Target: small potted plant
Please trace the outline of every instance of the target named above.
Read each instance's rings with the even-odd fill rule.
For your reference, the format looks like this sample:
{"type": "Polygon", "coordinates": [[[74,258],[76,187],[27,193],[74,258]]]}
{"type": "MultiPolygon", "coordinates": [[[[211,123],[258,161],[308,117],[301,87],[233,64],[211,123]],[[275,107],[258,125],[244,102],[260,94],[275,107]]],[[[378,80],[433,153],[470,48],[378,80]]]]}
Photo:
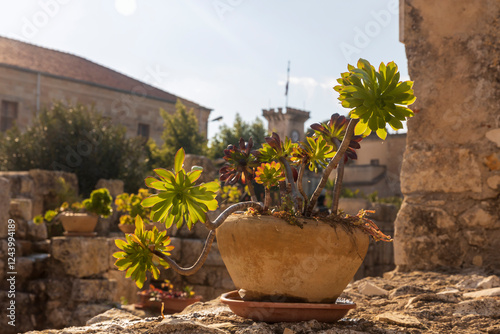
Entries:
{"type": "Polygon", "coordinates": [[[201,300],[201,296],[195,294],[192,286],[186,285],[181,290],[175,289],[173,284],[169,280],[165,280],[159,284],[154,282],[149,285],[149,289],[138,292],[139,298],[139,303],[135,305],[138,308],[150,308],[159,312],[163,307],[163,313],[171,314],[180,312],[190,305],[201,300]]]}
{"type": "Polygon", "coordinates": [[[113,212],[111,206],[112,198],[109,192],[106,188],[101,188],[93,191],[89,197],[81,202],[75,202],[70,205],[66,202],[54,210],[48,210],[44,216],[39,215],[34,218],[34,223],[40,223],[44,222],[51,224],[55,220],[60,221],[65,231],[64,235],[69,236],[95,236],[94,230],[97,224],[99,216],[106,218],[113,212]]]}
{"type": "MultiPolygon", "coordinates": [[[[119,219],[119,223],[118,228],[124,233],[133,233],[135,229],[135,225],[134,220],[138,214],[143,220],[147,221],[150,214],[150,208],[146,208],[141,205],[141,202],[146,198],[151,195],[148,189],[139,189],[138,194],[133,194],[123,193],[117,196],[115,200],[115,204],[118,211],[124,212],[126,214],[121,215],[119,219]]],[[[153,228],[153,224],[146,224],[145,227],[148,231],[153,228]]]]}
{"type": "Polygon", "coordinates": [[[128,235],[126,241],[115,241],[122,251],[114,254],[118,268],[125,271],[141,287],[149,270],[156,279],[159,273],[157,266],[171,267],[180,274],[191,275],[203,265],[216,234],[220,253],[241,298],[246,301],[271,301],[330,304],[334,303],[354,275],[366,255],[370,236],[377,241],[393,241],[390,237],[383,234],[367,216],[368,211],[362,210],[355,216],[339,213],[338,205],[345,163],[350,159],[356,159],[361,140],[373,131],[384,140],[387,135],[386,125],[398,130],[404,127],[401,122],[414,115],[406,106],[415,102],[411,81],[400,82],[397,67],[394,62],[380,64],[378,71],[366,60],[360,59],[355,67],[348,64],[348,72],[342,73],[335,90],[340,93],[339,99],[344,107],[350,109],[348,118],[335,114],[326,122],[311,125],[314,133],[303,142],[294,144],[289,138],[282,139],[274,132],[259,151],[253,151],[253,141],[241,139],[238,145],[229,145],[223,154],[227,164],[220,169],[220,180],[232,185],[240,180],[247,185],[252,201],[236,203],[228,208],[211,222],[206,213],[217,208],[216,196],[220,186],[216,181],[197,185],[202,169],[195,166],[189,171],[183,170],[184,152],[181,148],[176,154],[173,170],[155,169],[156,177],[146,177],[145,184],[158,192],[143,200],[142,205],[151,209],[150,220],[161,222],[168,228],[175,224],[179,227],[186,223],[189,228],[200,221],[210,230],[205,247],[196,263],[188,268],[182,268],[169,257],[170,241],[165,231],[143,231],[142,219],[136,219],[136,235],[128,235]],[[337,170],[331,215],[315,215],[314,207],[333,170],[337,170]],[[320,182],[312,195],[308,197],[302,186],[304,171],[308,169],[322,174],[320,182]],[[264,203],[258,202],[252,184],[252,179],[266,187],[264,203]],[[271,203],[269,188],[279,186],[281,196],[278,203],[271,203]]]}

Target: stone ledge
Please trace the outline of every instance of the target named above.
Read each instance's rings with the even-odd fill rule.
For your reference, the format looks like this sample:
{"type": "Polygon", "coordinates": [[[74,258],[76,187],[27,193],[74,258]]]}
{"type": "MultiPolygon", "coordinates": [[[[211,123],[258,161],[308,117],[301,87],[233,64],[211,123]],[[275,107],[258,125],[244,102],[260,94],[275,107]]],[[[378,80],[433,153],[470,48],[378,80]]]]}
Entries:
{"type": "Polygon", "coordinates": [[[232,334],[255,333],[263,334],[282,333],[340,333],[344,334],[393,333],[496,333],[500,325],[500,298],[478,294],[477,298],[470,299],[470,291],[486,291],[481,286],[498,285],[497,277],[478,272],[450,274],[431,272],[416,272],[408,273],[388,272],[382,277],[369,277],[350,284],[344,292],[344,296],[357,302],[357,309],[350,311],[347,317],[335,324],[321,323],[315,320],[296,323],[278,323],[272,324],[244,319],[233,314],[228,307],[217,299],[204,303],[195,303],[179,314],[145,318],[145,313],[127,306],[120,310],[114,309],[107,311],[88,321],[86,327],[75,327],[58,330],[32,331],[28,334],[76,334],[153,333],[217,333],[232,334]],[[375,295],[364,293],[367,284],[389,291],[389,294],[375,295]]]}

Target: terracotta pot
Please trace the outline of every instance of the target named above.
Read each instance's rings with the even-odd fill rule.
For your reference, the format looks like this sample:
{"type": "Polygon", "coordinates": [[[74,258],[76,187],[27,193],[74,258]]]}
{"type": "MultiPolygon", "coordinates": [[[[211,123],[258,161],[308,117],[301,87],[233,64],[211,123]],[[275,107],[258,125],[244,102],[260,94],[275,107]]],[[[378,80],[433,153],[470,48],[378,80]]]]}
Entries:
{"type": "Polygon", "coordinates": [[[369,245],[369,236],[358,228],[347,225],[330,225],[311,219],[299,219],[304,222],[303,228],[290,224],[283,220],[270,216],[255,216],[231,215],[216,231],[219,251],[231,277],[236,287],[245,290],[243,300],[269,300],[275,302],[295,302],[334,303],[355,274],[364,259],[369,245]]]}
{"type": "Polygon", "coordinates": [[[157,311],[161,311],[162,302],[164,305],[164,314],[171,314],[181,312],[188,306],[192,304],[201,300],[202,296],[195,295],[194,297],[190,298],[162,298],[162,301],[149,300],[149,295],[138,293],[139,297],[139,303],[135,305],[138,308],[149,308],[157,311]]]}
{"type": "Polygon", "coordinates": [[[98,221],[98,216],[94,215],[90,215],[85,213],[62,212],[58,217],[62,224],[65,231],[65,235],[70,236],[92,236],[97,234],[94,231],[98,221]]]}
{"type": "MultiPolygon", "coordinates": [[[[118,226],[121,231],[126,234],[129,234],[134,233],[135,229],[135,225],[129,224],[119,224],[118,226]]],[[[152,230],[155,225],[151,224],[144,224],[145,231],[146,230],[152,230]]]]}
{"type": "Polygon", "coordinates": [[[119,224],[118,227],[123,233],[129,234],[134,233],[135,229],[135,225],[129,224],[119,224]]]}

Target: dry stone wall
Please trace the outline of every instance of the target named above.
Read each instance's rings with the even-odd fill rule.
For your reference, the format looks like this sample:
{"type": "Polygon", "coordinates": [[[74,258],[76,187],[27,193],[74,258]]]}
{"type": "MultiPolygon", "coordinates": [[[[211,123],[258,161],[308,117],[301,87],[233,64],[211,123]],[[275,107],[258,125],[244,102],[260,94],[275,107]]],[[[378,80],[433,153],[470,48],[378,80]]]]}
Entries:
{"type": "Polygon", "coordinates": [[[444,267],[460,268],[477,267],[500,271],[500,152],[500,20],[500,2],[495,0],[464,1],[460,0],[427,1],[423,0],[406,0],[401,2],[401,38],[405,44],[410,77],[415,82],[414,87],[417,100],[413,107],[417,114],[408,123],[407,147],[402,167],[401,184],[405,200],[396,221],[395,260],[399,270],[428,270],[444,267]]]}
{"type": "MultiPolygon", "coordinates": [[[[7,223],[9,219],[15,220],[16,258],[16,328],[9,327],[1,332],[7,334],[45,328],[58,328],[83,325],[90,318],[124,301],[130,304],[136,303],[138,290],[133,281],[125,278],[125,273],[118,270],[114,265],[115,260],[111,255],[118,250],[115,244],[116,239],[124,239],[123,233],[117,231],[117,216],[98,222],[98,236],[93,238],[59,236],[48,239],[47,226],[35,225],[32,221],[34,214],[43,213],[56,197],[57,178],[62,176],[76,188],[77,180],[73,174],[45,171],[1,173],[8,178],[0,178],[0,316],[5,319],[7,314],[9,284],[5,277],[8,254],[7,223]]],[[[161,270],[161,279],[169,279],[178,286],[192,285],[196,293],[203,296],[205,301],[217,298],[220,294],[236,289],[225,267],[215,242],[203,267],[198,273],[187,277],[178,275],[172,270],[161,270]]],[[[203,224],[196,224],[192,230],[172,228],[169,232],[174,248],[172,258],[185,267],[191,266],[199,256],[208,233],[203,224]]],[[[365,263],[358,273],[357,277],[381,275],[394,267],[392,244],[378,243],[371,245],[365,263]]],[[[395,208],[385,205],[375,205],[376,214],[374,218],[385,233],[392,234],[395,208]]],[[[103,180],[98,185],[111,188],[114,196],[122,191],[123,183],[103,180]]],[[[205,165],[206,161],[197,157],[189,157],[190,165],[205,165]]],[[[211,212],[209,218],[214,219],[220,212],[211,212]]],[[[370,207],[365,203],[360,203],[364,208],[370,207]]],[[[206,181],[214,180],[211,176],[206,181]]]]}

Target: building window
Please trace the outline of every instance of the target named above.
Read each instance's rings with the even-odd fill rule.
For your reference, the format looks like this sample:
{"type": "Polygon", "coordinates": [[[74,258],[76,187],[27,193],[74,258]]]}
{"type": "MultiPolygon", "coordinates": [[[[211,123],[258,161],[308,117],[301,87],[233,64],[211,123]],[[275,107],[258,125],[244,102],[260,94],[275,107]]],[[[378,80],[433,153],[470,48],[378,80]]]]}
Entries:
{"type": "Polygon", "coordinates": [[[377,166],[379,165],[379,159],[371,159],[370,161],[370,165],[377,166]]]}
{"type": "Polygon", "coordinates": [[[2,101],[0,119],[0,131],[5,131],[11,128],[14,124],[17,119],[18,113],[18,102],[6,101],[2,101]]]}
{"type": "Polygon", "coordinates": [[[137,132],[138,136],[143,136],[141,137],[149,138],[150,128],[149,124],[139,123],[138,126],[138,130],[137,132]]]}

